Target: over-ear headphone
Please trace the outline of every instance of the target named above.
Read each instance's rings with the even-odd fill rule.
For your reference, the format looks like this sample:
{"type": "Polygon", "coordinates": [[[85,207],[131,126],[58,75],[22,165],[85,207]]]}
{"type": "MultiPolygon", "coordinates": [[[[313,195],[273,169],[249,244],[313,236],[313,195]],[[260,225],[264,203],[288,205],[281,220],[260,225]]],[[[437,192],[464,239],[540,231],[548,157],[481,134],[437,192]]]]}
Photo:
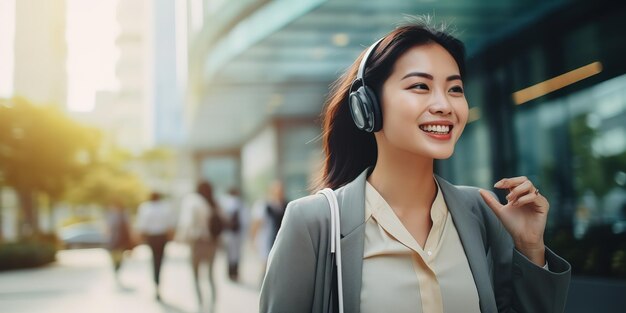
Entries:
{"type": "Polygon", "coordinates": [[[364,78],[364,74],[370,55],[384,38],[383,37],[370,46],[362,58],[357,75],[351,86],[348,100],[352,117],[355,124],[359,129],[369,132],[378,132],[382,127],[382,113],[376,94],[371,88],[366,85],[364,78]]]}

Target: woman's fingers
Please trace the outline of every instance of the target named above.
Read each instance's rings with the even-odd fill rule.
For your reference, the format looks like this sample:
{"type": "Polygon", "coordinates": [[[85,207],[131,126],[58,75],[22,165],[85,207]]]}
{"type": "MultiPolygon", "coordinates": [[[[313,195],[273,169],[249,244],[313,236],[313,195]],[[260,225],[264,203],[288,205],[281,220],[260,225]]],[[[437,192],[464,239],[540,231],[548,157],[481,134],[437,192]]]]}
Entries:
{"type": "Polygon", "coordinates": [[[522,183],[514,188],[510,189],[510,193],[506,196],[506,198],[509,202],[513,202],[517,201],[520,197],[530,193],[534,192],[535,188],[531,182],[527,180],[522,183]]]}
{"type": "Polygon", "coordinates": [[[509,203],[517,202],[520,197],[527,195],[534,194],[537,189],[527,177],[523,176],[518,176],[520,177],[505,178],[497,182],[494,187],[501,189],[509,189],[509,194],[505,197],[509,203]]]}
{"type": "Polygon", "coordinates": [[[524,181],[528,181],[528,178],[525,176],[518,176],[520,177],[506,178],[502,179],[495,184],[494,187],[501,189],[509,189],[514,188],[519,185],[523,183],[524,181]]]}
{"type": "Polygon", "coordinates": [[[485,202],[496,214],[497,215],[499,215],[500,211],[503,207],[503,205],[491,194],[487,191],[483,189],[480,189],[479,192],[480,194],[483,198],[485,202]]]}
{"type": "Polygon", "coordinates": [[[517,207],[522,206],[533,202],[537,202],[539,198],[539,195],[533,192],[527,194],[520,197],[511,203],[515,207],[517,207]]]}

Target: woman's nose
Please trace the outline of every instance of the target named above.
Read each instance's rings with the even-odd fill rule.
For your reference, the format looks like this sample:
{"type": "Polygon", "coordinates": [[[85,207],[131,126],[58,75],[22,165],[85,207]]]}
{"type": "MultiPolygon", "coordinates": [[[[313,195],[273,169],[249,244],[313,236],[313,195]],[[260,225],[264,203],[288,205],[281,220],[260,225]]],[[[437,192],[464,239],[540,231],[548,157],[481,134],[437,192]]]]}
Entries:
{"type": "Polygon", "coordinates": [[[449,100],[444,93],[438,92],[440,93],[436,93],[433,99],[433,103],[430,105],[429,110],[432,114],[437,115],[447,115],[451,113],[452,111],[452,106],[449,100]]]}

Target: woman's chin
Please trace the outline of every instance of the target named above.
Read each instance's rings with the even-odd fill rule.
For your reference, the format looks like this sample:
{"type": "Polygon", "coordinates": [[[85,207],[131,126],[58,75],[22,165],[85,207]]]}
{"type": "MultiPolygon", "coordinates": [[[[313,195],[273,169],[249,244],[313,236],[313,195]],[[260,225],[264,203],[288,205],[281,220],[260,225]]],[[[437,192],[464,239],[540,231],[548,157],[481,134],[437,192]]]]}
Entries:
{"type": "Polygon", "coordinates": [[[451,151],[438,151],[433,153],[432,155],[433,159],[443,160],[448,159],[453,155],[453,150],[449,150],[451,151]]]}

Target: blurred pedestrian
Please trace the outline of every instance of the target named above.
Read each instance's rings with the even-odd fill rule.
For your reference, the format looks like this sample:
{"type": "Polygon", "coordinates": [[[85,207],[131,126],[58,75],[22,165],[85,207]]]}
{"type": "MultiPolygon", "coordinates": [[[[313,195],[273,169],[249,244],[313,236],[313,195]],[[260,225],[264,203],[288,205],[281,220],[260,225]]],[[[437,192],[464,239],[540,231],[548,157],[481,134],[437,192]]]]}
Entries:
{"type": "Polygon", "coordinates": [[[141,204],[138,209],[137,228],[144,242],[150,247],[153,257],[153,276],[156,292],[156,299],[160,301],[161,299],[159,288],[160,280],[160,274],[166,243],[172,238],[175,221],[175,216],[168,202],[162,199],[161,193],[152,192],[149,200],[141,204]]]}
{"type": "Polygon", "coordinates": [[[276,180],[269,186],[267,198],[256,202],[253,209],[253,221],[251,227],[251,234],[263,263],[265,264],[275,240],[279,229],[281,225],[287,202],[284,195],[283,183],[279,180],[276,180]]]}
{"type": "Polygon", "coordinates": [[[119,284],[119,271],[123,260],[124,254],[127,250],[131,250],[134,246],[127,212],[123,202],[116,198],[109,207],[106,217],[108,238],[107,247],[110,253],[113,265],[116,280],[119,284]]]}
{"type": "Polygon", "coordinates": [[[229,190],[229,191],[223,202],[224,213],[228,223],[228,227],[224,234],[224,240],[226,248],[228,267],[228,272],[229,278],[233,281],[238,281],[239,265],[241,255],[241,251],[244,216],[245,208],[238,189],[234,187],[229,190]]]}
{"type": "Polygon", "coordinates": [[[208,275],[211,292],[211,308],[214,310],[217,297],[217,287],[214,280],[213,268],[216,251],[219,245],[219,241],[221,233],[227,226],[224,218],[214,198],[212,185],[206,181],[202,181],[197,186],[196,191],[185,196],[182,201],[181,208],[181,214],[176,232],[176,240],[189,244],[191,251],[191,263],[194,276],[194,280],[199,304],[202,305],[203,301],[199,276],[199,269],[201,262],[205,261],[208,266],[208,275]]]}

